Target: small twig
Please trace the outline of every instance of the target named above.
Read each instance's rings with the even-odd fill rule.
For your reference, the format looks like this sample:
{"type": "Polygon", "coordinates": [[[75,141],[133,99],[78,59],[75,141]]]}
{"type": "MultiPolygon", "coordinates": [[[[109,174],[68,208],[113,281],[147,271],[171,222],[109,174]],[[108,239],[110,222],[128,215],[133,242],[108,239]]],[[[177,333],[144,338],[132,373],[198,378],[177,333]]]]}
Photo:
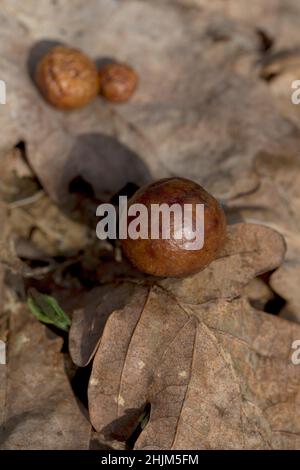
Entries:
{"type": "Polygon", "coordinates": [[[44,192],[45,191],[41,190],[29,197],[21,199],[18,200],[7,204],[9,208],[16,208],[25,206],[33,203],[40,199],[44,193],[44,192]]]}

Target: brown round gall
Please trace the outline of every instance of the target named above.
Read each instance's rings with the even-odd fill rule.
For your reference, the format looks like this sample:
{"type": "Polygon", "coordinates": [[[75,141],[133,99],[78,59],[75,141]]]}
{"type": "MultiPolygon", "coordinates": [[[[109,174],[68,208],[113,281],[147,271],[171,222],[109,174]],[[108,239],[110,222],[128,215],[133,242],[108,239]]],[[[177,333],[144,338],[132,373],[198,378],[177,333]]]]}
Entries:
{"type": "Polygon", "coordinates": [[[40,91],[48,103],[59,109],[70,110],[82,107],[90,103],[93,98],[96,97],[99,91],[99,78],[96,66],[86,55],[79,50],[70,47],[62,46],[56,46],[49,51],[41,60],[38,64],[35,73],[35,80],[40,91]]]}
{"type": "Polygon", "coordinates": [[[100,82],[100,93],[108,100],[114,102],[125,102],[132,96],[136,89],[138,84],[138,77],[136,73],[132,68],[125,64],[115,63],[110,63],[101,68],[99,72],[100,82]]]}
{"type": "MultiPolygon", "coordinates": [[[[148,238],[127,238],[120,241],[124,253],[134,266],[143,272],[154,276],[171,277],[184,277],[195,273],[201,270],[214,260],[225,241],[226,223],[224,212],[216,199],[195,182],[182,178],[175,177],[160,180],[138,190],[128,203],[129,208],[133,204],[142,204],[147,207],[149,216],[148,223],[148,238]],[[182,215],[182,224],[180,228],[181,238],[174,235],[178,228],[178,220],[175,224],[175,218],[171,216],[170,235],[167,240],[162,237],[161,223],[159,227],[159,238],[155,239],[151,238],[151,208],[155,203],[160,205],[164,203],[170,207],[174,204],[180,204],[183,215],[185,204],[190,204],[192,208],[192,217],[186,219],[191,221],[185,223],[182,215]],[[194,249],[187,249],[191,240],[191,231],[197,234],[196,227],[196,204],[202,204],[204,208],[204,244],[202,248],[194,249]]],[[[132,223],[129,217],[128,226],[132,223]]],[[[203,219],[202,226],[203,231],[203,219]]]]}

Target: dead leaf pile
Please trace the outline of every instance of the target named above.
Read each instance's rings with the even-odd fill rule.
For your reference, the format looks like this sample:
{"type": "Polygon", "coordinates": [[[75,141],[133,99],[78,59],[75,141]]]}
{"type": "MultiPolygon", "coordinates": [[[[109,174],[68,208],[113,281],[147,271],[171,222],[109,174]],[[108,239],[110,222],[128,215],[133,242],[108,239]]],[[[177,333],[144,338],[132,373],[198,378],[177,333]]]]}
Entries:
{"type": "MultiPolygon", "coordinates": [[[[92,0],[88,6],[81,0],[72,3],[44,1],[37,10],[35,3],[3,0],[1,11],[0,67],[3,79],[9,84],[7,106],[0,109],[0,125],[3,130],[0,145],[0,154],[5,155],[20,141],[25,141],[29,162],[43,186],[53,199],[61,204],[71,201],[74,195],[68,191],[74,181],[82,180],[97,198],[107,199],[130,181],[140,185],[152,178],[177,175],[193,178],[223,200],[241,205],[245,194],[251,194],[266,184],[257,173],[255,162],[258,154],[265,153],[278,169],[283,147],[288,157],[300,146],[298,106],[291,108],[288,81],[298,78],[298,24],[299,6],[297,0],[280,1],[268,0],[250,2],[186,0],[166,1],[146,0],[92,0]],[[53,41],[68,43],[81,48],[96,60],[110,57],[133,64],[142,79],[139,91],[129,103],[119,107],[97,100],[86,109],[68,114],[51,109],[41,98],[30,77],[37,59],[53,41]],[[287,72],[288,77],[283,84],[275,85],[287,72]]],[[[298,304],[298,295],[284,292],[290,304],[298,304]]],[[[292,263],[297,263],[296,251],[290,248],[289,255],[292,263]]],[[[285,198],[284,211],[291,213],[291,202],[285,198]]],[[[291,224],[299,224],[298,213],[292,213],[291,224]]],[[[285,232],[288,228],[277,223],[276,228],[285,232]]],[[[233,218],[241,215],[239,209],[231,214],[233,218]]],[[[299,245],[298,233],[294,230],[293,237],[299,245]]],[[[285,189],[277,179],[278,192],[285,189]]],[[[256,191],[254,198],[257,203],[261,195],[256,191]]],[[[298,318],[292,306],[292,318],[298,318]]],[[[267,205],[271,211],[272,198],[267,205]]],[[[300,163],[297,153],[296,166],[300,163]]]]}
{"type": "Polygon", "coordinates": [[[300,338],[299,289],[300,277],[299,108],[290,104],[290,83],[299,78],[299,22],[300,8],[298,0],[227,0],[72,0],[40,1],[2,0],[0,14],[0,78],[7,84],[7,104],[0,107],[0,226],[0,339],[7,343],[7,366],[0,365],[0,449],[86,449],[94,446],[145,449],[300,449],[300,368],[291,362],[292,342],[300,338]],[[182,280],[164,279],[158,282],[135,272],[121,257],[117,244],[100,243],[95,236],[95,206],[101,201],[109,201],[121,191],[166,176],[184,176],[197,181],[224,203],[230,225],[225,247],[217,260],[197,275],[182,280]],[[35,65],[43,53],[57,41],[80,48],[98,63],[109,57],[132,65],[140,75],[140,88],[129,102],[118,107],[99,98],[85,109],[66,114],[45,104],[32,80],[35,65]],[[31,287],[53,296],[73,318],[68,347],[76,367],[71,364],[63,338],[31,317],[25,306],[27,289],[31,287]],[[86,408],[86,383],[88,379],[89,419],[86,408]],[[81,386],[74,386],[74,376],[81,386]]]}

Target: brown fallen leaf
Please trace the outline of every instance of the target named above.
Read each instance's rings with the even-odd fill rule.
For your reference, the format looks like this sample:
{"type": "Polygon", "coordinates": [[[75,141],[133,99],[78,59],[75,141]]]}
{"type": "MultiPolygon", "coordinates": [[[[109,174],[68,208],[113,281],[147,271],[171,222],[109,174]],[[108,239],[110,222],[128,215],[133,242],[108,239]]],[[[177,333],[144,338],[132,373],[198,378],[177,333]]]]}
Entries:
{"type": "Polygon", "coordinates": [[[287,318],[300,322],[299,309],[300,296],[299,292],[300,274],[300,240],[299,235],[300,221],[299,217],[300,199],[300,164],[298,155],[292,147],[283,147],[279,158],[268,153],[258,154],[256,161],[256,170],[260,180],[259,188],[251,194],[240,196],[227,201],[227,207],[231,212],[236,211],[244,220],[268,225],[283,234],[287,243],[287,252],[284,264],[270,277],[270,284],[274,291],[287,301],[287,305],[284,314],[287,318]]]}
{"type": "MultiPolygon", "coordinates": [[[[296,420],[288,421],[287,416],[292,417],[299,404],[299,390],[300,374],[298,368],[291,361],[291,343],[299,334],[299,328],[281,320],[252,309],[243,298],[232,301],[220,301],[190,308],[183,306],[188,322],[177,336],[177,344],[172,342],[157,365],[146,400],[151,403],[151,414],[149,422],[136,444],[136,449],[273,449],[300,448],[299,424],[296,420]]],[[[125,407],[131,407],[130,395],[125,400],[125,407]]],[[[123,396],[127,397],[123,388],[123,396]]]]}
{"type": "Polygon", "coordinates": [[[300,398],[299,393],[300,373],[291,360],[291,344],[300,334],[299,327],[255,309],[240,294],[244,286],[257,274],[275,269],[283,260],[285,245],[281,236],[269,228],[247,224],[229,227],[228,241],[219,259],[197,275],[181,280],[163,280],[149,286],[135,283],[130,292],[128,283],[121,287],[129,295],[126,306],[115,306],[113,300],[116,295],[113,285],[97,308],[91,309],[85,318],[79,311],[70,331],[74,341],[73,356],[78,358],[82,350],[89,350],[88,357],[98,344],[89,385],[89,406],[91,421],[103,442],[127,441],[136,428],[141,414],[147,403],[151,404],[150,421],[143,430],[135,445],[135,449],[221,449],[234,448],[251,449],[296,448],[300,445],[299,426],[296,420],[288,421],[286,416],[293,416],[300,398]],[[98,330],[99,338],[92,335],[98,330]],[[101,304],[107,305],[104,313],[101,304]],[[93,327],[101,324],[101,328],[93,327]]]}
{"type": "MultiPolygon", "coordinates": [[[[0,366],[5,368],[6,376],[4,411],[1,409],[0,417],[3,413],[4,418],[0,428],[0,449],[41,449],[55,450],[88,449],[90,437],[90,423],[74,397],[73,393],[64,369],[64,361],[63,356],[60,352],[62,345],[62,340],[47,329],[33,318],[24,307],[19,307],[19,311],[11,314],[10,325],[10,335],[8,343],[7,366],[0,366]]],[[[0,382],[0,388],[3,392],[3,384],[0,382]]]]}
{"type": "MultiPolygon", "coordinates": [[[[137,426],[139,417],[148,400],[149,389],[157,368],[163,361],[164,354],[172,343],[187,359],[193,349],[193,330],[196,322],[194,318],[188,316],[172,298],[160,290],[150,289],[145,302],[137,308],[135,299],[122,311],[113,312],[107,322],[102,336],[100,345],[95,357],[89,388],[89,405],[91,421],[96,430],[102,433],[104,439],[114,438],[120,440],[127,440],[137,426]]],[[[174,394],[169,400],[169,406],[178,403],[184,396],[178,397],[174,394]]],[[[170,363],[166,372],[169,375],[173,373],[174,364],[170,363]]],[[[167,434],[162,429],[162,435],[167,434]]]]}
{"type": "Polygon", "coordinates": [[[281,264],[283,260],[285,252],[285,243],[282,237],[274,231],[266,227],[253,224],[246,224],[242,223],[234,225],[228,227],[227,239],[224,247],[219,254],[218,259],[211,263],[206,269],[195,275],[178,281],[166,279],[160,282],[161,286],[186,302],[198,304],[216,299],[225,298],[232,298],[240,294],[242,288],[251,280],[256,276],[265,272],[273,270],[281,264]]]}
{"type": "Polygon", "coordinates": [[[150,420],[136,444],[135,449],[237,449],[300,448],[299,424],[296,420],[288,421],[287,416],[292,416],[299,405],[299,392],[300,372],[291,361],[291,344],[300,334],[299,327],[257,311],[249,306],[245,299],[212,302],[198,306],[180,305],[157,287],[150,291],[147,302],[138,319],[132,318],[133,325],[128,326],[129,317],[123,312],[115,312],[108,321],[94,362],[89,391],[90,411],[93,426],[107,439],[126,440],[136,427],[139,416],[146,403],[151,403],[150,420]]]}
{"type": "Polygon", "coordinates": [[[134,308],[139,309],[139,304],[141,303],[140,309],[143,305],[143,298],[147,294],[142,295],[143,289],[130,283],[116,285],[108,284],[94,289],[85,297],[84,302],[86,307],[74,310],[72,317],[72,325],[69,337],[69,343],[70,353],[75,364],[82,367],[88,364],[94,355],[103,331],[106,321],[111,313],[116,310],[123,310],[127,305],[133,295],[134,301],[134,308]],[[134,295],[137,290],[139,298],[134,295]]]}

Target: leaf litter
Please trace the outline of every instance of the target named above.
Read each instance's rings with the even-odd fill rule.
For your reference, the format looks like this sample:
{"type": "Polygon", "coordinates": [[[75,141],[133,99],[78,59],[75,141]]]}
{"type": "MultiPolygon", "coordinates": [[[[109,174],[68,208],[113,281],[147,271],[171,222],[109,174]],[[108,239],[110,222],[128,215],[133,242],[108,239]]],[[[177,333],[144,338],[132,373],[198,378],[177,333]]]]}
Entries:
{"type": "Polygon", "coordinates": [[[281,51],[298,45],[298,27],[293,10],[299,6],[292,0],[278,10],[271,1],[252,2],[250,12],[243,2],[204,2],[196,0],[159,1],[111,0],[91,1],[88,10],[82,0],[73,3],[45,1],[33,9],[33,2],[2,1],[0,66],[10,94],[4,113],[1,106],[0,183],[2,233],[0,242],[1,290],[0,338],[7,343],[7,366],[0,365],[0,447],[4,449],[56,449],[119,448],[152,449],[296,449],[300,447],[299,368],[291,362],[291,343],[299,337],[299,240],[298,179],[299,111],[286,105],[285,84],[297,75],[297,52],[281,51]],[[139,274],[120,258],[119,246],[96,241],[94,209],[100,201],[108,201],[130,183],[139,186],[154,178],[174,175],[192,177],[224,202],[230,226],[225,247],[217,260],[199,274],[180,280],[165,279],[158,281],[139,274]],[[96,60],[108,56],[132,63],[142,78],[140,90],[128,104],[118,107],[98,100],[84,110],[65,115],[44,104],[30,78],[32,62],[50,39],[80,47],[96,60]],[[25,307],[29,289],[36,289],[65,323],[64,312],[73,319],[68,342],[65,334],[39,323],[25,307]],[[266,314],[269,301],[277,302],[275,315],[266,314]]]}

